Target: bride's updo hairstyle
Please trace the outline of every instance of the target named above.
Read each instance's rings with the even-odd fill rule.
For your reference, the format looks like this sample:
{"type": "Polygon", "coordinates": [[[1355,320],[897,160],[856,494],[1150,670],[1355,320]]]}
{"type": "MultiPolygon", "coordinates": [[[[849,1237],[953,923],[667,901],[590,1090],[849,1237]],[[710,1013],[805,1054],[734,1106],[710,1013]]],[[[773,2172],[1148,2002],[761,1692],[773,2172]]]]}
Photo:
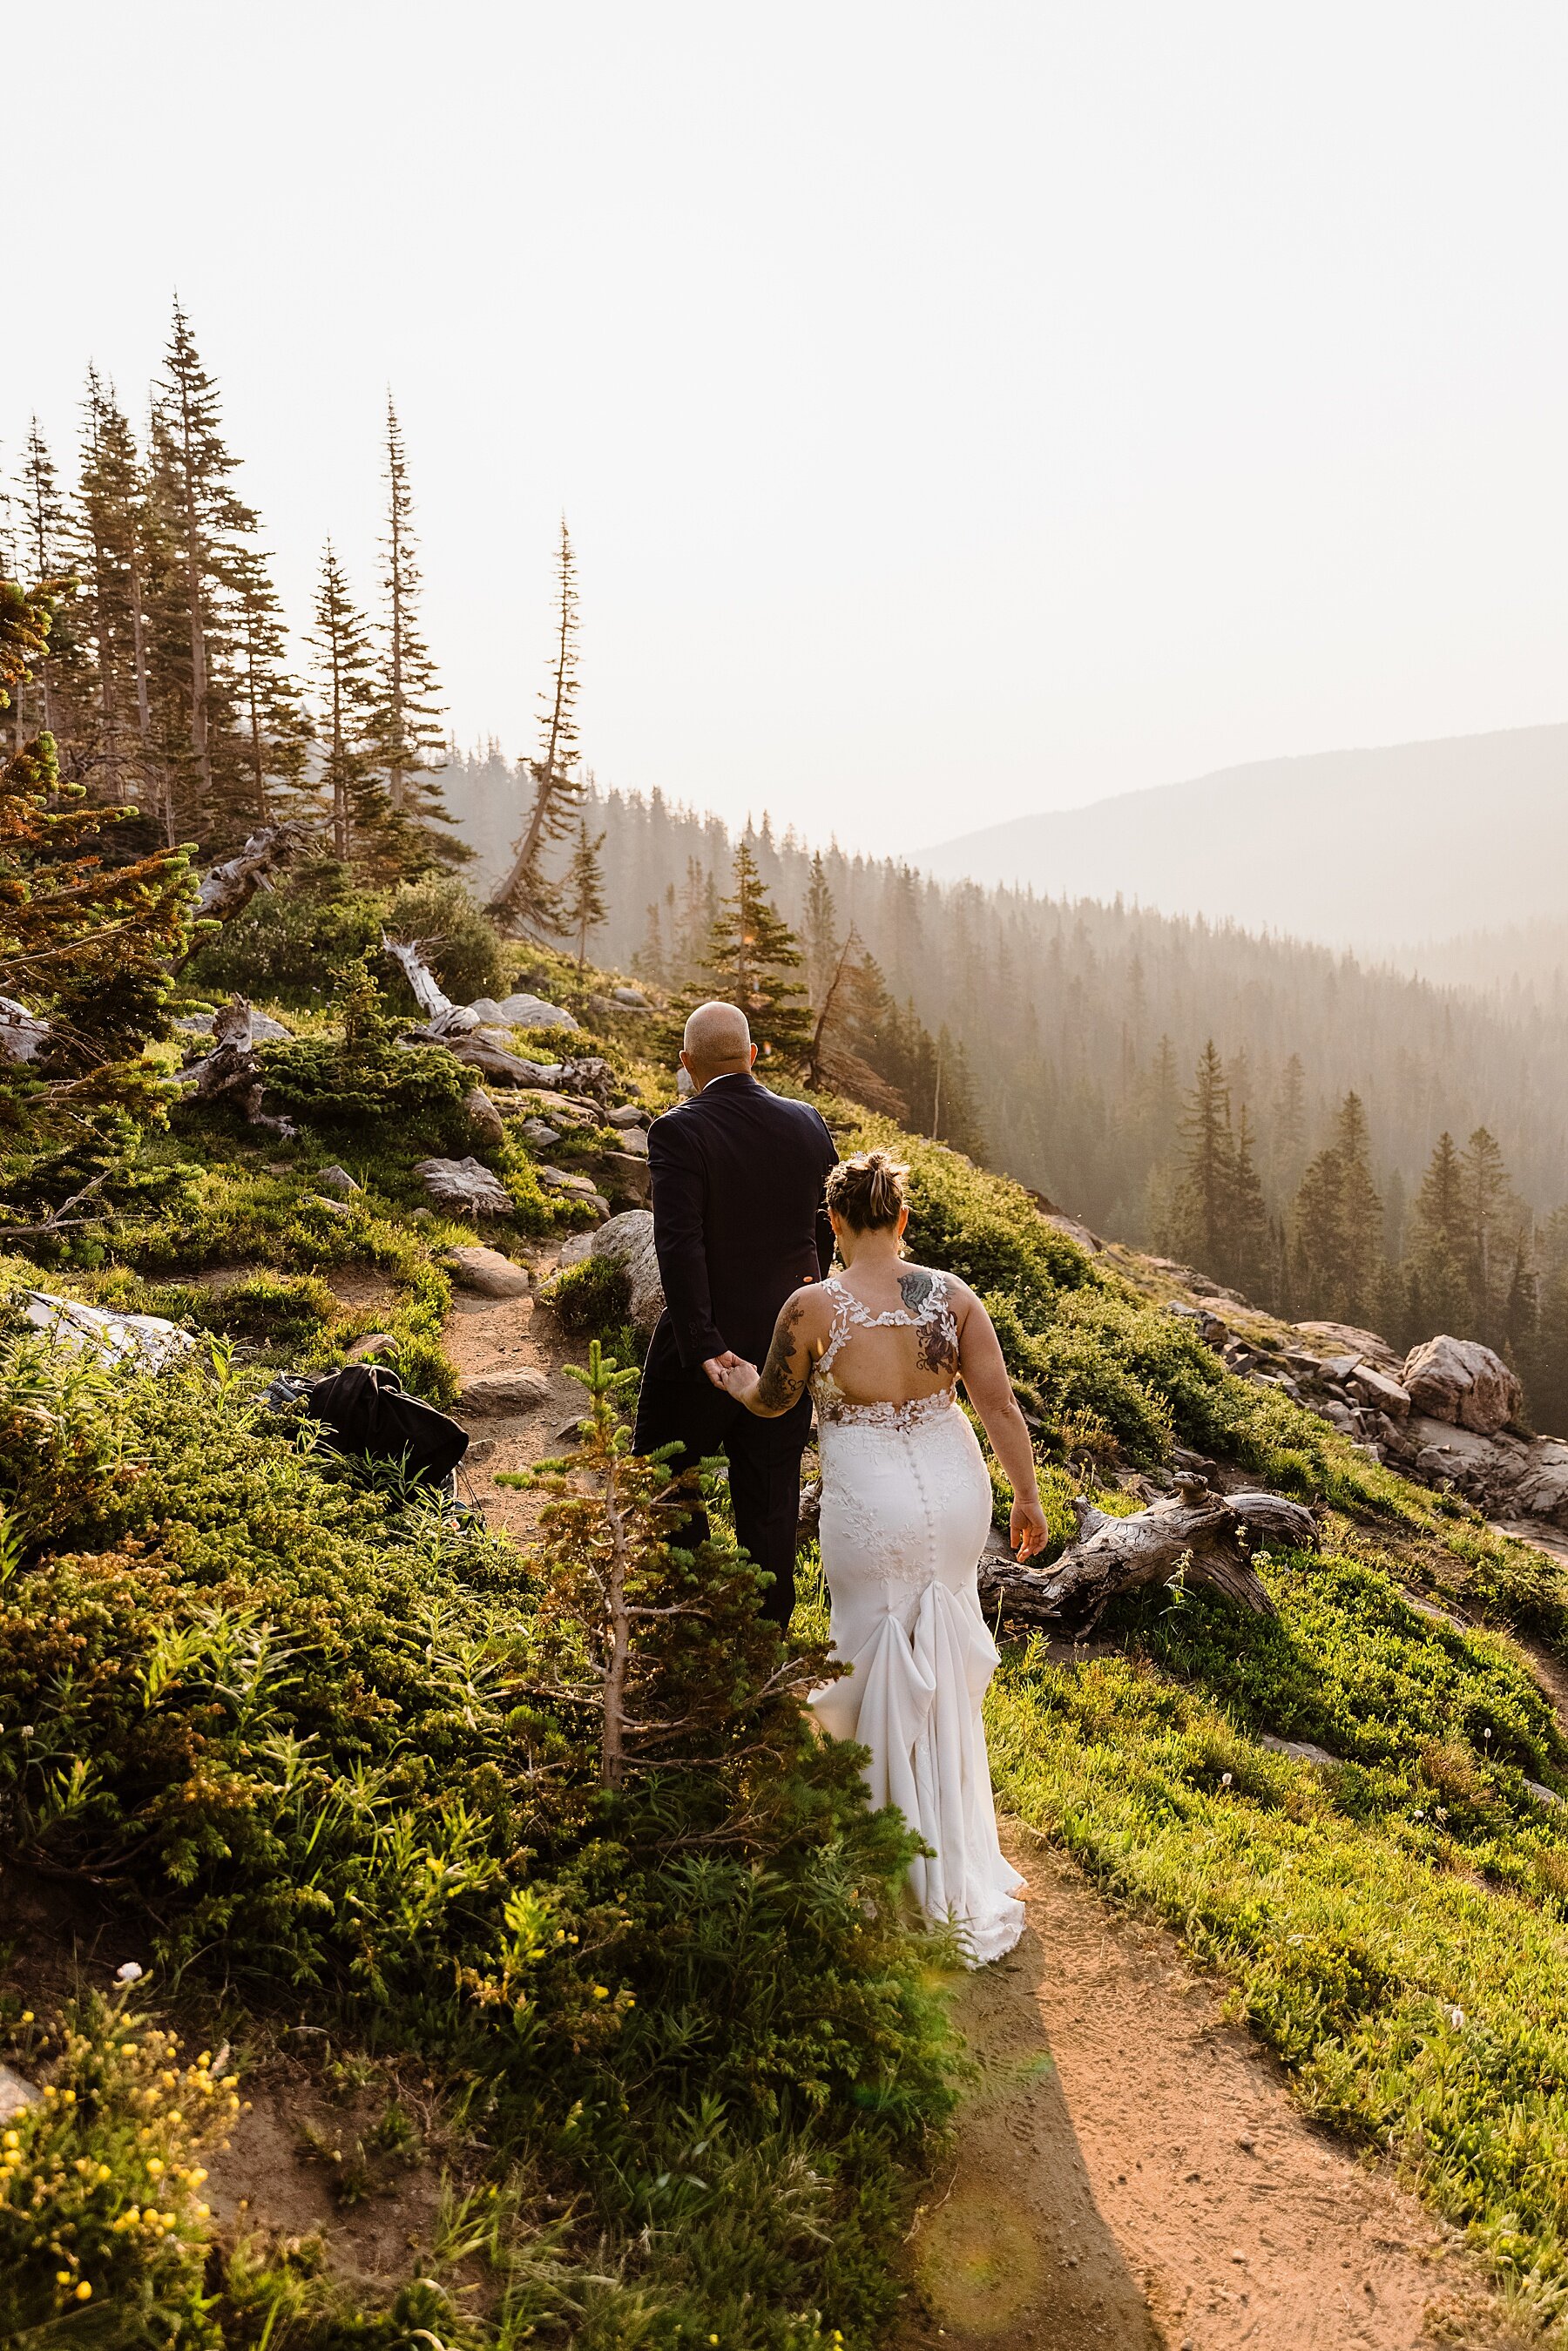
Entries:
{"type": "Polygon", "coordinates": [[[893,1228],[906,1205],[909,1169],[884,1149],[877,1148],[836,1164],[830,1172],[824,1187],[828,1209],[857,1233],[893,1228]]]}

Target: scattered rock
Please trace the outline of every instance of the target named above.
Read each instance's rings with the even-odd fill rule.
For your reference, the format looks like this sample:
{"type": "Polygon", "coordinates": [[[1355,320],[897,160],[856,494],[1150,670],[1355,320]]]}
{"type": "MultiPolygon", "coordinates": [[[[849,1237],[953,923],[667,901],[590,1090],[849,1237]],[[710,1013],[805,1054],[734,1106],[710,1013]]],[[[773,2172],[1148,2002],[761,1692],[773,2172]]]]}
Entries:
{"type": "Polygon", "coordinates": [[[479,1374],[463,1384],[458,1408],[465,1413],[485,1414],[519,1413],[537,1409],[549,1399],[549,1376],[540,1369],[521,1367],[479,1374]]]}
{"type": "Polygon", "coordinates": [[[470,1088],[464,1099],[463,1108],[471,1130],[483,1144],[491,1148],[498,1147],[506,1139],[506,1129],[499,1113],[490,1096],[482,1087],[470,1088]]]}
{"type": "Polygon", "coordinates": [[[352,1217],[353,1210],[346,1202],[319,1194],[305,1195],[305,1204],[315,1207],[339,1220],[347,1220],[352,1217]]]}
{"type": "Polygon", "coordinates": [[[612,1001],[622,1008],[639,1010],[647,1010],[652,1008],[645,995],[638,988],[631,987],[618,987],[612,991],[612,1001]]]}
{"type": "Polygon", "coordinates": [[[650,1336],[664,1308],[664,1299],[653,1240],[652,1212],[639,1207],[613,1217],[591,1237],[591,1255],[608,1258],[622,1265],[628,1276],[630,1318],[641,1334],[650,1336]]]}
{"type": "Polygon", "coordinates": [[[580,1262],[593,1253],[596,1240],[601,1238],[611,1227],[605,1226],[596,1234],[584,1232],[570,1235],[560,1248],[556,1261],[556,1270],[563,1270],[580,1262]]]}
{"type": "Polygon", "coordinates": [[[523,1138],[533,1149],[549,1148],[559,1143],[561,1138],[560,1132],[540,1118],[531,1117],[522,1123],[519,1130],[523,1138]]]}
{"type": "Polygon", "coordinates": [[[1493,1435],[1521,1412],[1523,1397],[1520,1381],[1500,1357],[1479,1343],[1440,1334],[1414,1350],[1404,1365],[1403,1381],[1416,1410],[1425,1416],[1485,1435],[1493,1435]]]}
{"type": "Polygon", "coordinates": [[[1411,1409],[1412,1400],[1409,1391],[1395,1379],[1364,1361],[1348,1375],[1347,1383],[1352,1392],[1365,1405],[1386,1415],[1392,1421],[1400,1422],[1406,1418],[1411,1409]]]}
{"type": "Polygon", "coordinates": [[[462,1288],[496,1299],[526,1295],[530,1288],[530,1273],[500,1252],[480,1245],[466,1245],[451,1249],[444,1261],[462,1288]]]}
{"type": "Polygon", "coordinates": [[[37,1290],[24,1290],[16,1296],[24,1319],[34,1328],[47,1334],[53,1345],[70,1354],[88,1354],[107,1366],[132,1361],[146,1369],[160,1370],[191,1351],[196,1343],[193,1335],[164,1318],[143,1314],[113,1312],[37,1290]]]}
{"type": "Polygon", "coordinates": [[[649,1158],[649,1142],[646,1131],[641,1127],[625,1127],[620,1132],[621,1155],[630,1155],[644,1162],[649,1158]]]}
{"type": "Polygon", "coordinates": [[[431,1197],[443,1206],[476,1217],[509,1216],[515,1207],[510,1195],[491,1170],[472,1155],[457,1160],[433,1157],[416,1164],[413,1173],[420,1177],[431,1197]]]}
{"type": "Polygon", "coordinates": [[[361,1191],[362,1187],[345,1168],[334,1163],[319,1172],[316,1182],[322,1188],[344,1198],[361,1191]]]}
{"type": "Polygon", "coordinates": [[[22,2075],[10,2066],[0,2062],[0,2123],[10,2123],[17,2114],[40,2103],[40,2095],[22,2075]]]}
{"type": "Polygon", "coordinates": [[[1397,1377],[1401,1369],[1401,1360],[1385,1339],[1375,1332],[1333,1322],[1307,1321],[1293,1325],[1321,1353],[1326,1350],[1338,1354],[1348,1353],[1373,1364],[1377,1369],[1397,1377]]]}
{"type": "Polygon", "coordinates": [[[607,1124],[619,1129],[641,1128],[644,1125],[647,1114],[640,1104],[628,1103],[611,1110],[607,1115],[607,1124]]]}
{"type": "Polygon", "coordinates": [[[1564,1801],[1562,1795],[1540,1782],[1526,1777],[1524,1784],[1529,1794],[1539,1803],[1550,1806],[1561,1806],[1564,1801]]]}
{"type": "Polygon", "coordinates": [[[538,1170],[540,1184],[548,1190],[590,1198],[597,1196],[597,1187],[592,1179],[585,1175],[569,1171],[546,1164],[538,1170]]]}
{"type": "Polygon", "coordinates": [[[1259,1743],[1264,1747],[1295,1761],[1308,1763],[1320,1768],[1339,1766],[1343,1760],[1312,1742],[1289,1740],[1271,1734],[1260,1734],[1259,1743]]]}
{"type": "Polygon", "coordinates": [[[487,998],[477,999],[468,1008],[483,1022],[497,1023],[509,1028],[555,1028],[576,1030],[580,1024],[570,1012],[529,993],[516,993],[500,1001],[487,998]]]}
{"type": "Polygon", "coordinates": [[[383,1332],[365,1335],[355,1341],[346,1352],[346,1361],[360,1362],[394,1353],[399,1343],[394,1334],[383,1332]]]}
{"type": "Polygon", "coordinates": [[[1513,1503],[1520,1515],[1568,1526],[1568,1443],[1547,1437],[1535,1439],[1528,1447],[1524,1469],[1514,1490],[1513,1503]]]}

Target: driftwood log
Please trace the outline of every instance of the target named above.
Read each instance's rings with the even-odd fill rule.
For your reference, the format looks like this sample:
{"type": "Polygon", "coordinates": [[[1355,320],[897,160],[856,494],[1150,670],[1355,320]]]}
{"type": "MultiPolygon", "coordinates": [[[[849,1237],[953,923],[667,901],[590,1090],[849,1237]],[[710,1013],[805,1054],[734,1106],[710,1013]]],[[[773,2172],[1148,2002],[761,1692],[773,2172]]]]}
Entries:
{"type": "Polygon", "coordinates": [[[247,999],[236,995],[214,1018],[212,1050],[180,1072],[180,1083],[193,1086],[197,1099],[210,1100],[237,1095],[250,1124],[270,1131],[285,1140],[292,1140],[298,1130],[286,1116],[266,1113],[262,1108],[264,1081],[253,1038],[253,1008],[247,999]]]}
{"type": "Polygon", "coordinates": [[[1110,1603],[1120,1595],[1180,1577],[1192,1587],[1214,1591],[1250,1613],[1271,1615],[1277,1612],[1252,1562],[1252,1552],[1271,1543],[1315,1552],[1319,1539],[1316,1520],[1306,1507],[1267,1492],[1220,1493],[1198,1476],[1181,1475],[1175,1496],[1126,1517],[1109,1516],[1077,1498],[1078,1534],[1054,1562],[1045,1568],[1017,1564],[999,1538],[979,1562],[979,1590],[983,1606],[1017,1623],[1075,1630],[1081,1636],[1092,1629],[1110,1603]]]}
{"type": "MultiPolygon", "coordinates": [[[[225,922],[243,910],[258,891],[271,891],[277,872],[302,852],[316,830],[305,820],[290,819],[252,833],[235,856],[210,869],[202,881],[194,911],[195,919],[225,922]]],[[[199,934],[189,953],[175,968],[181,968],[203,942],[199,934]]]]}
{"type": "MultiPolygon", "coordinates": [[[[1078,1497],[1073,1504],[1080,1523],[1077,1537],[1048,1568],[1019,1564],[1013,1559],[1001,1534],[994,1532],[978,1566],[979,1597],[989,1617],[1087,1635],[1113,1599],[1155,1583],[1170,1583],[1179,1573],[1190,1586],[1214,1591],[1251,1613],[1272,1615],[1277,1612],[1252,1562],[1251,1553],[1270,1544],[1315,1552],[1320,1535],[1311,1510],[1261,1490],[1222,1495],[1196,1475],[1177,1477],[1176,1496],[1125,1517],[1109,1516],[1078,1497]]],[[[801,1493],[799,1541],[804,1544],[818,1534],[821,1490],[815,1483],[801,1493]]]]}

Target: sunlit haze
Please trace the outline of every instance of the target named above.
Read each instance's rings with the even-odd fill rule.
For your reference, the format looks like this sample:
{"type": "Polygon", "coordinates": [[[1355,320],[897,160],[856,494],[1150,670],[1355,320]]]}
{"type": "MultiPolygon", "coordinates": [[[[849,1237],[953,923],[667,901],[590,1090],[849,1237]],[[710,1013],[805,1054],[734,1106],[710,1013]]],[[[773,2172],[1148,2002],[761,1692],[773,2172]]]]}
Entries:
{"type": "Polygon", "coordinates": [[[584,752],[600,778],[889,850],[1256,758],[1560,718],[1568,627],[1568,321],[1561,275],[1568,16],[1548,5],[362,5],[78,4],[8,26],[5,161],[13,217],[0,393],[0,466],[11,469],[32,408],[65,456],[90,359],[140,414],[177,287],[211,369],[298,627],[329,532],[368,601],[379,517],[378,432],[388,383],[402,412],[423,533],[428,623],[459,738],[527,750],[546,659],[551,530],[565,508],[581,559],[584,752]]]}

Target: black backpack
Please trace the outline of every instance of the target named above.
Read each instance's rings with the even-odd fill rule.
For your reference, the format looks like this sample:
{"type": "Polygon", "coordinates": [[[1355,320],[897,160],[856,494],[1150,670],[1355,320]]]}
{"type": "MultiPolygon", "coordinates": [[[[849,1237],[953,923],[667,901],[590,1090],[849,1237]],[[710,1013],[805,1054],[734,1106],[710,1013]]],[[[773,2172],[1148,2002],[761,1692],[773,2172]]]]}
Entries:
{"type": "Polygon", "coordinates": [[[469,1435],[446,1415],[406,1393],[391,1369],[372,1364],[354,1364],[314,1381],[283,1375],[274,1382],[267,1397],[277,1406],[301,1404],[310,1417],[322,1424],[340,1451],[369,1458],[403,1463],[407,1476],[434,1484],[447,1479],[468,1450],[469,1435]]]}

